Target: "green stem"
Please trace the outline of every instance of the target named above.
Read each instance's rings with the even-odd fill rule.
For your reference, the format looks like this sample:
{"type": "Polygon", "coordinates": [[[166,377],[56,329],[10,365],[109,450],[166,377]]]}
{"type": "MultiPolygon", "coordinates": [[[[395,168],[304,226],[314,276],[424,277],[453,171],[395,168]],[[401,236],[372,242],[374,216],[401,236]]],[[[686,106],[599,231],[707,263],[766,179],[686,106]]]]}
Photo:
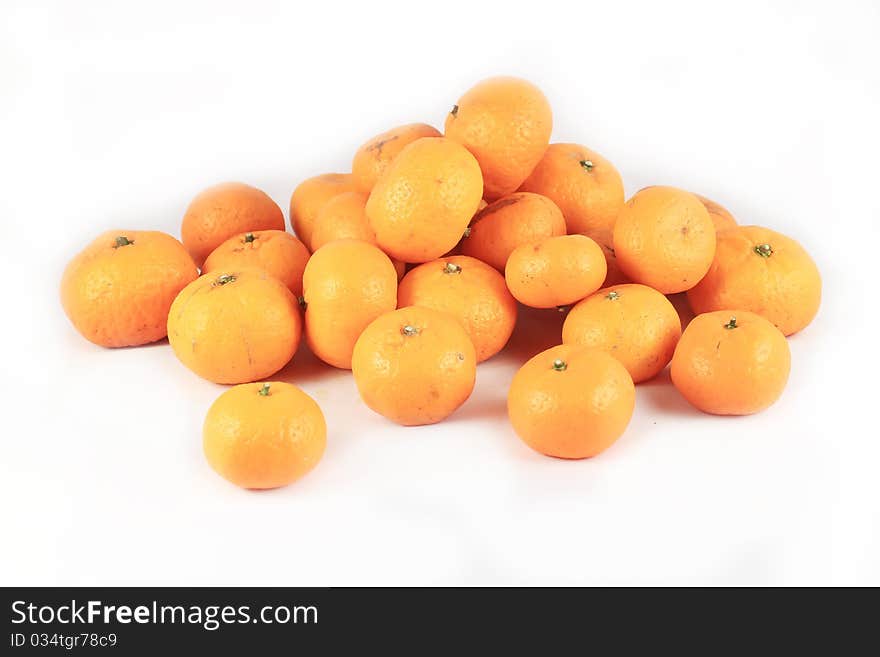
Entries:
{"type": "Polygon", "coordinates": [[[724,325],[724,328],[729,329],[727,330],[738,328],[738,326],[736,318],[732,316],[727,324],[724,325]]]}
{"type": "Polygon", "coordinates": [[[773,250],[770,244],[765,243],[754,246],[755,253],[764,258],[769,258],[773,254],[773,250]]]}
{"type": "Polygon", "coordinates": [[[130,240],[125,236],[117,236],[115,239],[115,244],[114,248],[118,248],[120,247],[134,244],[134,242],[130,240]]]}
{"type": "Polygon", "coordinates": [[[262,386],[259,391],[258,394],[262,396],[269,396],[270,394],[270,384],[268,383],[263,383],[262,386]]]}
{"type": "Polygon", "coordinates": [[[233,282],[236,280],[236,276],[233,274],[222,274],[215,280],[214,285],[219,286],[225,285],[233,282]]]}
{"type": "Polygon", "coordinates": [[[553,371],[565,371],[567,368],[567,363],[560,359],[555,359],[552,364],[553,371]]]}

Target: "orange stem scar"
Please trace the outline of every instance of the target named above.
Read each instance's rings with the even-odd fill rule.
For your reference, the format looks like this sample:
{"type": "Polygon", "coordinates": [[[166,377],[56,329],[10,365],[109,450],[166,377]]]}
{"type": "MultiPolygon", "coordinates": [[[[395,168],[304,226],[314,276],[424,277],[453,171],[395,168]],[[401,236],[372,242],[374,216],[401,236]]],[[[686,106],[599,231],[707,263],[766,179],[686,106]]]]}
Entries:
{"type": "Polygon", "coordinates": [[[220,286],[228,284],[233,282],[236,280],[236,276],[232,274],[221,274],[214,282],[214,286],[220,286]]]}

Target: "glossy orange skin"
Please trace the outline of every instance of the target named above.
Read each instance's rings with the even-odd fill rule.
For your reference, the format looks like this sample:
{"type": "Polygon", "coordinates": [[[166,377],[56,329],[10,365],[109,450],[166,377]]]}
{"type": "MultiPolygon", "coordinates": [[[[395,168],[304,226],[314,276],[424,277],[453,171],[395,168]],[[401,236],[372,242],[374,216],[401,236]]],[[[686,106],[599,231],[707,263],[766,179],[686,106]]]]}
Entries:
{"type": "Polygon", "coordinates": [[[182,220],[181,232],[183,244],[200,267],[211,252],[227,240],[241,233],[268,230],[285,230],[285,224],[282,210],[269,196],[260,190],[242,183],[230,182],[213,186],[199,193],[189,205],[182,220]]]}
{"type": "Polygon", "coordinates": [[[350,191],[338,195],[329,200],[318,213],[312,229],[311,245],[314,251],[330,242],[342,239],[350,239],[361,240],[375,245],[375,233],[370,227],[366,217],[365,208],[368,195],[362,192],[350,191]]]}
{"type": "Polygon", "coordinates": [[[811,323],[818,311],[821,301],[821,276],[814,261],[798,242],[775,231],[757,226],[740,226],[719,232],[715,257],[707,274],[694,288],[688,291],[688,301],[696,314],[729,308],[749,310],[767,318],[786,335],[794,334],[811,323]],[[760,255],[755,248],[765,244],[771,247],[772,253],[767,257],[760,255]]]}
{"type": "Polygon", "coordinates": [[[731,213],[726,208],[712,200],[698,194],[694,194],[702,203],[708,212],[717,232],[729,228],[737,226],[738,223],[731,213]]]}
{"type": "Polygon", "coordinates": [[[704,412],[720,415],[744,415],[756,413],[772,405],[781,395],[787,382],[790,370],[790,350],[784,335],[767,320],[756,314],[740,310],[724,310],[697,315],[687,326],[676,348],[671,367],[671,377],[674,385],[691,404],[704,412]],[[735,328],[729,328],[731,319],[735,318],[735,328]]]}
{"type": "Polygon", "coordinates": [[[407,145],[390,164],[373,189],[366,204],[366,213],[370,224],[376,235],[378,245],[392,257],[405,262],[420,263],[439,258],[457,244],[482,200],[482,179],[479,166],[473,156],[459,144],[446,138],[421,138],[407,145]]]}
{"type": "Polygon", "coordinates": [[[537,194],[521,192],[502,197],[478,212],[471,222],[468,232],[461,242],[461,253],[481,260],[503,273],[508,258],[515,248],[523,244],[538,241],[547,237],[566,235],[566,225],[561,211],[550,199],[537,194]]]}
{"type": "MultiPolygon", "coordinates": [[[[312,232],[312,249],[316,250],[328,243],[342,239],[354,239],[377,245],[375,233],[370,226],[366,216],[365,207],[368,196],[360,192],[345,192],[334,197],[324,205],[318,214],[312,232]]],[[[405,274],[406,264],[398,260],[392,259],[399,280],[405,274]]]]}
{"type": "Polygon", "coordinates": [[[545,455],[569,459],[589,458],[603,452],[620,437],[628,425],[634,409],[635,393],[633,382],[623,365],[603,351],[574,345],[559,345],[542,352],[530,359],[514,376],[508,395],[508,414],[515,432],[531,448],[545,455]],[[565,363],[565,369],[560,371],[553,367],[557,360],[565,363]]]}
{"type": "Polygon", "coordinates": [[[191,370],[205,379],[222,384],[237,384],[263,379],[277,372],[291,360],[299,344],[302,326],[297,300],[285,285],[262,269],[218,270],[202,276],[183,289],[172,304],[168,317],[168,339],[178,359],[191,370]]]}
{"type": "Polygon", "coordinates": [[[564,215],[569,233],[585,234],[601,244],[610,246],[615,220],[624,203],[624,190],[622,178],[616,168],[606,159],[599,154],[581,145],[568,143],[553,143],[548,147],[542,159],[520,187],[520,191],[533,192],[549,197],[560,209],[564,215]]]}
{"type": "Polygon", "coordinates": [[[696,285],[709,269],[715,253],[716,231],[707,210],[696,196],[686,191],[671,187],[653,186],[639,191],[626,203],[618,216],[614,230],[614,250],[620,268],[632,281],[650,286],[665,294],[670,294],[687,290],[696,285]]]}
{"type": "Polygon", "coordinates": [[[694,193],[706,209],[714,225],[717,232],[738,225],[738,223],[731,213],[726,208],[714,201],[704,196],[694,193]]]}
{"type": "Polygon", "coordinates": [[[515,327],[518,305],[508,290],[503,276],[490,266],[474,258],[463,256],[453,256],[422,264],[412,270],[402,279],[398,291],[398,307],[421,306],[448,313],[454,317],[462,324],[475,347],[477,362],[482,362],[499,352],[506,344],[515,327]]]}
{"type": "Polygon", "coordinates": [[[356,151],[352,164],[352,175],[357,189],[365,194],[369,194],[380,176],[384,173],[390,163],[400,152],[404,147],[416,140],[425,137],[440,137],[441,133],[436,128],[423,123],[413,123],[393,128],[376,136],[366,142],[356,151]]]}
{"type": "Polygon", "coordinates": [[[519,246],[511,253],[505,268],[505,280],[513,296],[524,305],[536,308],[548,308],[567,305],[578,301],[598,290],[606,278],[607,266],[603,251],[595,241],[583,235],[555,236],[536,242],[519,246]]]}
{"type": "Polygon", "coordinates": [[[680,318],[672,303],[662,294],[647,286],[636,284],[625,284],[601,289],[572,308],[566,318],[562,331],[563,344],[573,344],[601,349],[621,362],[626,368],[635,384],[651,379],[664,369],[671,359],[682,331],[680,318]]]}
{"type": "Polygon", "coordinates": [[[317,249],[307,264],[304,276],[305,326],[307,343],[316,356],[332,366],[343,369],[351,369],[352,352],[356,341],[368,324],[381,315],[397,307],[397,273],[389,258],[377,246],[358,240],[337,240],[317,249]]]}
{"type": "Polygon", "coordinates": [[[511,77],[495,77],[480,82],[465,93],[447,116],[445,124],[445,135],[465,146],[476,158],[482,170],[486,199],[492,201],[516,191],[542,157],[548,145],[552,127],[552,111],[544,94],[534,85],[527,81],[511,77]]]}
{"type": "Polygon", "coordinates": [[[322,411],[314,400],[296,386],[282,382],[242,384],[228,389],[216,399],[208,411],[203,428],[203,449],[208,462],[217,473],[235,485],[249,489],[267,489],[285,486],[299,479],[315,467],[322,457],[326,444],[326,424],[322,411]]]}
{"type": "Polygon", "coordinates": [[[198,277],[198,269],[181,243],[171,236],[161,232],[114,230],[103,233],[72,259],[63,273],[60,289],[62,305],[66,314],[78,332],[92,343],[106,347],[138,346],[165,338],[168,312],[175,297],[185,286],[198,277]],[[117,246],[116,238],[124,238],[132,244],[117,246]]]}
{"type": "Polygon", "coordinates": [[[311,251],[315,250],[311,243],[312,230],[318,214],[322,207],[335,196],[342,193],[357,190],[352,174],[328,173],[309,178],[300,183],[293,192],[290,201],[289,212],[292,229],[296,235],[311,251]]]}
{"type": "Polygon", "coordinates": [[[302,296],[302,280],[305,267],[310,255],[308,248],[294,236],[281,230],[269,230],[238,234],[219,246],[208,256],[202,268],[202,273],[210,273],[223,270],[234,270],[242,268],[254,268],[263,269],[286,285],[296,297],[302,296]]]}
{"type": "Polygon", "coordinates": [[[381,315],[365,329],[356,344],[352,361],[352,370],[361,398],[370,409],[399,424],[409,426],[437,423],[450,415],[470,396],[474,386],[476,373],[476,356],[474,346],[461,324],[451,315],[426,307],[406,307],[381,315]],[[412,334],[406,334],[407,327],[412,327],[412,334]]]}

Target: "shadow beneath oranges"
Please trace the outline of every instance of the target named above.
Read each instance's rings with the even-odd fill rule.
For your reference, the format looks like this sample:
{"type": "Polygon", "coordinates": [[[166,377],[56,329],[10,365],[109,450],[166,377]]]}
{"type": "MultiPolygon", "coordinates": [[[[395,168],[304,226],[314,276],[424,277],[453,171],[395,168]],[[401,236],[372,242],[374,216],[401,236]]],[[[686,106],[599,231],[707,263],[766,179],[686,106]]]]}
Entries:
{"type": "Polygon", "coordinates": [[[562,312],[556,309],[537,309],[519,305],[517,322],[510,339],[500,355],[522,363],[543,351],[561,343],[562,328],[567,312],[562,312]]]}
{"type": "Polygon", "coordinates": [[[151,348],[157,347],[158,348],[163,348],[169,346],[169,342],[167,336],[155,342],[153,342],[141,346],[151,348]]]}
{"type": "Polygon", "coordinates": [[[110,349],[123,351],[156,348],[163,348],[169,346],[169,342],[167,336],[157,341],[139,345],[132,345],[117,347],[113,347],[110,349]]]}
{"type": "Polygon", "coordinates": [[[652,409],[660,411],[665,414],[695,416],[703,416],[702,412],[690,405],[674,386],[671,379],[669,366],[651,380],[640,383],[636,386],[637,400],[637,405],[643,405],[652,409]]]}
{"type": "Polygon", "coordinates": [[[488,420],[498,421],[507,419],[507,389],[505,388],[497,394],[488,394],[484,391],[471,397],[454,413],[448,418],[449,422],[458,422],[488,420]]]}
{"type": "Polygon", "coordinates": [[[351,371],[338,369],[327,364],[322,361],[312,353],[303,340],[300,344],[297,351],[291,361],[276,374],[272,378],[292,383],[309,382],[324,378],[348,375],[351,371]]]}

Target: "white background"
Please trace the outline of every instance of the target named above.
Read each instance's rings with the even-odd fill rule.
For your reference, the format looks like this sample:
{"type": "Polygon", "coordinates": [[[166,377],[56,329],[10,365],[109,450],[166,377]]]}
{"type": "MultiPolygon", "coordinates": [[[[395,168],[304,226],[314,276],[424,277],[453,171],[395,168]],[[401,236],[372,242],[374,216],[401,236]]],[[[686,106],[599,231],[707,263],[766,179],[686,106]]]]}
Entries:
{"type": "Polygon", "coordinates": [[[876,420],[879,325],[877,308],[880,14],[877,2],[728,3],[727,10],[704,2],[491,2],[229,3],[5,2],[0,9],[0,180],[2,319],[0,458],[0,583],[133,585],[550,584],[880,584],[880,443],[876,420]],[[823,306],[814,324],[791,340],[794,366],[783,398],[764,414],[731,420],[703,415],[689,408],[664,377],[638,388],[637,409],[627,433],[609,451],[592,461],[568,462],[538,456],[519,442],[506,422],[505,397],[510,377],[527,355],[558,340],[553,318],[525,316],[508,351],[480,368],[474,396],[448,422],[425,428],[396,428],[360,403],[351,375],[322,366],[303,350],[282,374],[319,400],[330,423],[327,454],[314,472],[290,488],[264,493],[240,491],[211,472],[200,452],[203,414],[222,388],[199,379],[176,361],[168,345],[105,351],[76,335],[59,308],[58,281],[68,259],[104,228],[160,229],[177,235],[187,201],[203,187],[222,180],[241,180],[265,189],[285,210],[294,185],[315,173],[348,170],[352,153],[367,137],[400,123],[425,120],[441,128],[445,113],[470,84],[492,74],[518,74],[539,84],[554,107],[554,141],[580,141],[618,165],[630,194],[646,184],[673,184],[706,194],[729,207],[741,222],[770,226],[795,237],[814,255],[824,276],[823,306]]]}

